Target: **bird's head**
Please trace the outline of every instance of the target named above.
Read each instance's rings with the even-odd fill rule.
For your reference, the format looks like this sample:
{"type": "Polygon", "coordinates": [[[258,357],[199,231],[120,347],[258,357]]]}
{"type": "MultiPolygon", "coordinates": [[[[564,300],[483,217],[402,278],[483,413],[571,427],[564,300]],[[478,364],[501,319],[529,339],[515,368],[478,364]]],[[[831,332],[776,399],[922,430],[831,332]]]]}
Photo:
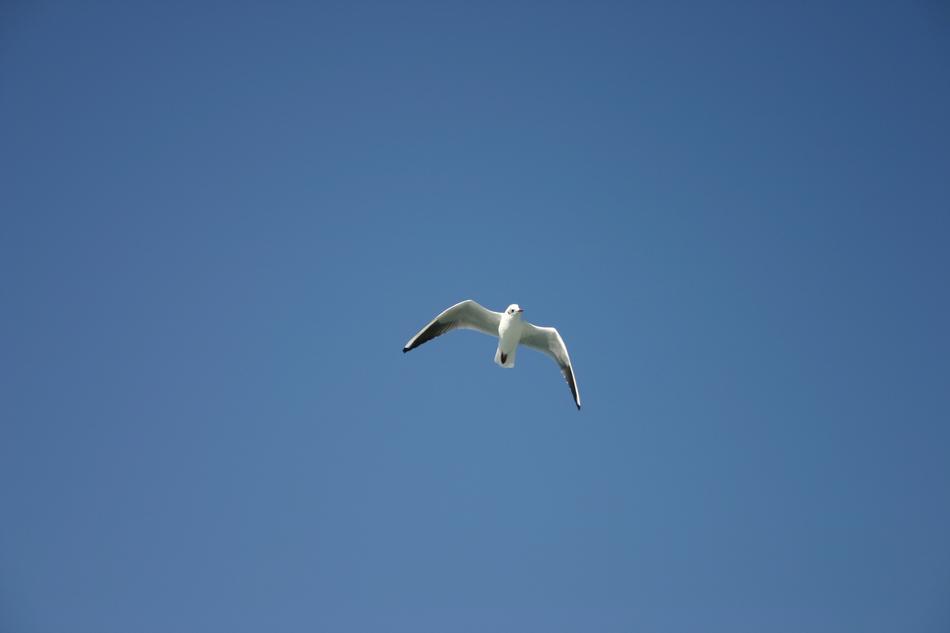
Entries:
{"type": "Polygon", "coordinates": [[[523,309],[517,304],[511,304],[506,310],[507,315],[512,318],[520,318],[522,313],[523,313],[523,309]]]}

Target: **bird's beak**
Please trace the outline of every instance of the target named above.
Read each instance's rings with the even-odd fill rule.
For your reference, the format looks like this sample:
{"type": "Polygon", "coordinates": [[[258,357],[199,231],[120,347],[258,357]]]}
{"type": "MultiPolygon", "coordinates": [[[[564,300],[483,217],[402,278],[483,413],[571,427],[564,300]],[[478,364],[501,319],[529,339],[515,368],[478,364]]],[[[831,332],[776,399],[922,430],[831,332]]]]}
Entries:
{"type": "Polygon", "coordinates": [[[515,312],[521,313],[524,312],[524,309],[520,308],[515,312]]]}

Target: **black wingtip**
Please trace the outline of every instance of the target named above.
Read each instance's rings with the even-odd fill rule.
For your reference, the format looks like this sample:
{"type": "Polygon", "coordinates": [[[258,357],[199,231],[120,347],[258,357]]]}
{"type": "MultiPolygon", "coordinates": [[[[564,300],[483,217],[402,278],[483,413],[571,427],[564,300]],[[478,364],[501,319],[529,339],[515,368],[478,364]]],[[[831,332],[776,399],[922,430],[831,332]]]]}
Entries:
{"type": "Polygon", "coordinates": [[[408,347],[404,347],[402,351],[404,352],[402,353],[405,353],[409,351],[410,351],[408,347]]]}
{"type": "Polygon", "coordinates": [[[577,410],[580,410],[581,409],[581,405],[580,404],[576,404],[577,410]]]}

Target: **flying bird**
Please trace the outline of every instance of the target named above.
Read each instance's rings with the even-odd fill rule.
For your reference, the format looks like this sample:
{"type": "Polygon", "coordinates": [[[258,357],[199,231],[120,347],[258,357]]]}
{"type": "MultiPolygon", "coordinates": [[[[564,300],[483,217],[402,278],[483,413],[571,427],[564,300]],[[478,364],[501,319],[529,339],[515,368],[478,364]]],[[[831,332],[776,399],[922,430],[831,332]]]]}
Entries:
{"type": "Polygon", "coordinates": [[[471,329],[499,338],[494,360],[500,367],[513,368],[519,344],[541,351],[551,357],[558,365],[571,390],[577,409],[581,407],[580,397],[567,349],[556,328],[536,326],[522,319],[523,309],[516,304],[512,304],[502,313],[489,310],[472,300],[465,300],[445,310],[408,341],[403,349],[405,353],[453,329],[471,329]]]}

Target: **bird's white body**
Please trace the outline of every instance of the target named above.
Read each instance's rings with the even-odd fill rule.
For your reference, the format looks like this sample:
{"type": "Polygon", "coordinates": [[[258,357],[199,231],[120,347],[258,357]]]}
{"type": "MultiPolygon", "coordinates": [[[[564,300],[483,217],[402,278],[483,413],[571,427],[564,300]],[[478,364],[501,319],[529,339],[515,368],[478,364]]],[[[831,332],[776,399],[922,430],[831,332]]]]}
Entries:
{"type": "Polygon", "coordinates": [[[495,356],[495,362],[501,366],[507,368],[513,368],[515,364],[516,353],[524,327],[524,323],[521,319],[521,312],[514,312],[512,315],[507,312],[502,314],[498,329],[499,344],[495,356]]]}
{"type": "Polygon", "coordinates": [[[489,310],[472,300],[465,300],[445,310],[408,341],[402,349],[405,353],[449,331],[456,329],[471,329],[499,338],[494,361],[502,367],[513,368],[518,347],[523,345],[545,353],[557,363],[571,391],[576,406],[580,410],[581,402],[570,358],[566,346],[555,328],[536,326],[522,319],[523,310],[516,304],[512,304],[502,313],[489,310]]]}

